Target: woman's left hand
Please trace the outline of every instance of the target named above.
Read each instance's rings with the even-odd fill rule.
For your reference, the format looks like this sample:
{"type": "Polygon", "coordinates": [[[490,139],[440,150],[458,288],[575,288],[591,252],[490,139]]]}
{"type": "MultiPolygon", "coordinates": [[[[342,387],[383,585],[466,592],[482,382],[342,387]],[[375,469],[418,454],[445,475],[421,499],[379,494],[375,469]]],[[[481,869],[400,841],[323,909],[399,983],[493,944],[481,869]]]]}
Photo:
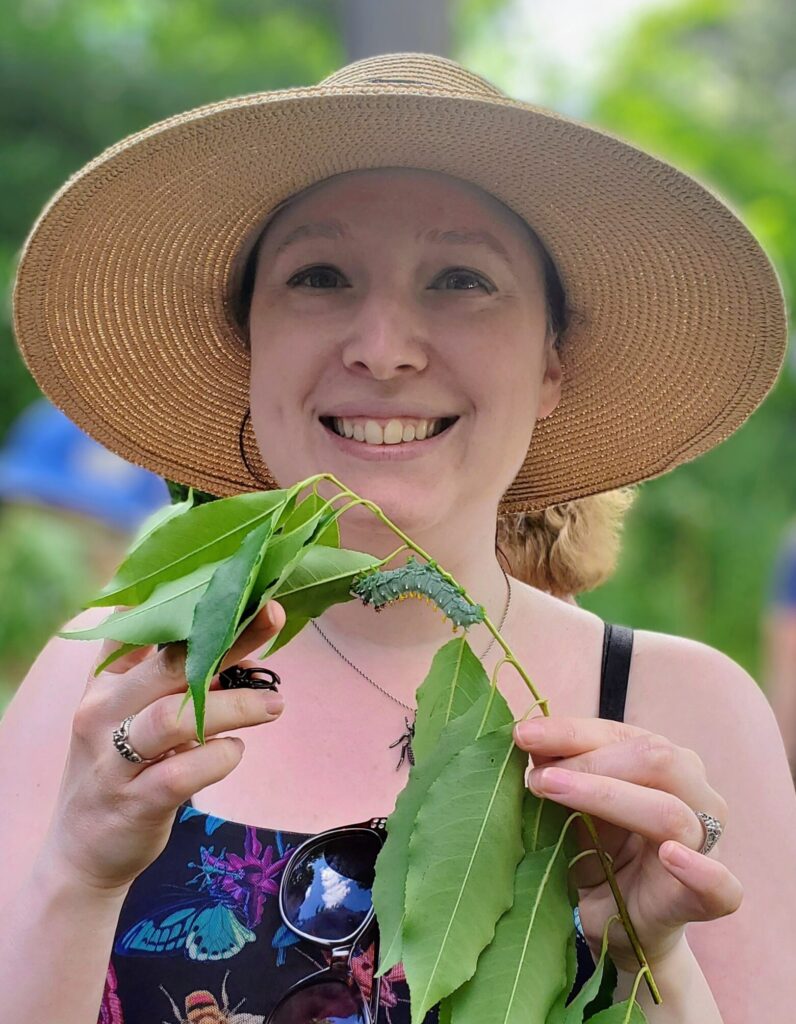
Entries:
{"type": "MultiPolygon", "coordinates": [[[[705,811],[727,826],[727,803],[708,783],[703,762],[693,750],[679,747],[666,738],[627,724],[600,718],[536,717],[515,727],[516,745],[531,754],[535,769],[528,773],[528,783],[533,793],[592,816],[603,846],[613,859],[614,872],[642,946],[651,965],[665,957],[681,939],[687,922],[711,920],[734,912],[740,905],[743,890],[737,878],[714,856],[701,854],[706,832],[695,811],[705,811]]],[[[578,886],[580,921],[593,952],[599,951],[606,922],[617,909],[596,854],[580,858],[572,867],[573,881],[578,886]]],[[[621,924],[614,923],[609,931],[609,952],[617,967],[634,973],[639,966],[621,924]]],[[[594,847],[581,821],[574,822],[582,850],[594,847]]]]}

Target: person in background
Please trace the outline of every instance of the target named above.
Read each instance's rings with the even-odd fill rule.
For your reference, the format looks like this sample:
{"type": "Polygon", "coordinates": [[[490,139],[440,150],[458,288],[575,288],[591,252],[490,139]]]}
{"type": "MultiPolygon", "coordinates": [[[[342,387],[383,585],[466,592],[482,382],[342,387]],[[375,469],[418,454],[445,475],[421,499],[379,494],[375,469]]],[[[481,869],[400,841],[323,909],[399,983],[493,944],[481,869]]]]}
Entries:
{"type": "Polygon", "coordinates": [[[168,501],[168,489],[161,478],[116,456],[84,433],[48,401],[41,398],[28,407],[12,425],[0,450],[0,677],[0,714],[44,641],[72,615],[113,571],[132,535],[145,518],[168,501]]]}
{"type": "Polygon", "coordinates": [[[771,703],[784,740],[793,776],[796,781],[796,521],[786,531],[775,559],[768,602],[763,621],[764,673],[765,689],[771,703]]]}

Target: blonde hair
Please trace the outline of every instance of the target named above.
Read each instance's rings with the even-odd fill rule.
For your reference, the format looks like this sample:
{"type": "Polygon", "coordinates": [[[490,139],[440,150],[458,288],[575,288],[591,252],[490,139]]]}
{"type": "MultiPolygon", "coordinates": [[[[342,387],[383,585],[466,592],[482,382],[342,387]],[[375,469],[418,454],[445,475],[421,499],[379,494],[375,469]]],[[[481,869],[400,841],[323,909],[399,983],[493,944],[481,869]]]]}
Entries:
{"type": "Polygon", "coordinates": [[[551,506],[538,512],[518,513],[497,518],[496,547],[506,563],[505,567],[514,577],[559,597],[574,595],[594,588],[609,578],[616,568],[624,516],[635,500],[636,488],[628,487],[551,506]]]}

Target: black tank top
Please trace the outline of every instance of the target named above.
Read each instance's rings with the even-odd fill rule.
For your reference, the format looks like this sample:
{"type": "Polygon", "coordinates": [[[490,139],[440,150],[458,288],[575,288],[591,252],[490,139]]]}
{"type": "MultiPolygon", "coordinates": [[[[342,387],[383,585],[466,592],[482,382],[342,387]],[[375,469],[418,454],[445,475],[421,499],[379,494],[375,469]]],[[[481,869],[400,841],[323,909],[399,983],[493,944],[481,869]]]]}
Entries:
{"type": "MultiPolygon", "coordinates": [[[[328,966],[322,949],[299,939],[281,923],[277,898],[280,876],[292,849],[308,838],[308,834],[254,827],[204,814],[188,803],[179,807],[168,843],[159,857],[133,882],[120,915],[99,1018],[100,1024],[145,1024],[196,1021],[230,1024],[262,1024],[281,995],[297,981],[328,966]]],[[[634,633],[626,627],[605,625],[599,716],[622,721],[634,633]]],[[[408,989],[400,963],[382,979],[378,1024],[409,1024],[408,989]]],[[[359,949],[352,959],[353,972],[368,998],[372,968],[372,950],[359,949]]],[[[577,991],[593,969],[590,951],[579,933],[577,991]]],[[[437,1020],[436,1008],[430,1011],[424,1024],[437,1020]]]]}

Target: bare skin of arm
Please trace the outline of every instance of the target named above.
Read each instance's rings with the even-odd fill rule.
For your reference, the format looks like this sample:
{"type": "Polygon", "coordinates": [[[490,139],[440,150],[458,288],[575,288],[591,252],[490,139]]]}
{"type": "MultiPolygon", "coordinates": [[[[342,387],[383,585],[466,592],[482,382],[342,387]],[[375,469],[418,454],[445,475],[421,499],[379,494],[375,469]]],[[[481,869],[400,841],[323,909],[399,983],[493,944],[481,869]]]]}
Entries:
{"type": "MultiPolygon", "coordinates": [[[[796,961],[796,937],[791,923],[796,906],[789,880],[796,857],[796,802],[782,739],[769,703],[755,681],[741,667],[720,652],[694,641],[637,631],[626,720],[659,733],[699,753],[712,786],[725,798],[729,809],[725,832],[708,859],[719,858],[735,875],[744,887],[740,909],[727,916],[686,926],[687,943],[706,980],[722,1016],[717,1018],[690,1014],[671,1017],[642,1003],[651,1022],[675,1020],[680,1022],[721,1020],[725,1024],[747,1024],[750,1020],[785,1021],[793,1012],[787,977],[790,965],[796,961]]],[[[700,985],[683,950],[679,967],[687,981],[682,991],[699,1002],[700,985]]],[[[661,976],[666,986],[675,964],[661,976]]]]}
{"type": "Polygon", "coordinates": [[[796,607],[776,607],[769,610],[763,622],[764,648],[764,687],[776,717],[785,745],[793,775],[796,777],[796,607]]]}
{"type": "MultiPolygon", "coordinates": [[[[187,727],[179,724],[176,711],[185,690],[184,657],[176,647],[162,652],[144,651],[115,663],[116,671],[94,676],[93,666],[104,653],[99,644],[53,639],[38,658],[0,723],[0,805],[3,809],[4,856],[20,869],[0,877],[0,987],[8,1020],[96,1024],[112,945],[124,899],[134,879],[163,850],[179,804],[207,785],[220,780],[236,768],[242,755],[242,741],[216,736],[232,729],[274,721],[278,714],[257,691],[220,691],[216,685],[208,700],[208,741],[202,748],[193,742],[191,716],[185,716],[187,727]],[[159,759],[151,765],[133,765],[121,759],[109,740],[113,726],[132,710],[140,739],[130,739],[144,757],[159,759]]],[[[238,661],[276,631],[257,619],[230,652],[228,664],[238,661]]],[[[76,624],[91,625],[104,611],[79,617],[76,624]]]]}

